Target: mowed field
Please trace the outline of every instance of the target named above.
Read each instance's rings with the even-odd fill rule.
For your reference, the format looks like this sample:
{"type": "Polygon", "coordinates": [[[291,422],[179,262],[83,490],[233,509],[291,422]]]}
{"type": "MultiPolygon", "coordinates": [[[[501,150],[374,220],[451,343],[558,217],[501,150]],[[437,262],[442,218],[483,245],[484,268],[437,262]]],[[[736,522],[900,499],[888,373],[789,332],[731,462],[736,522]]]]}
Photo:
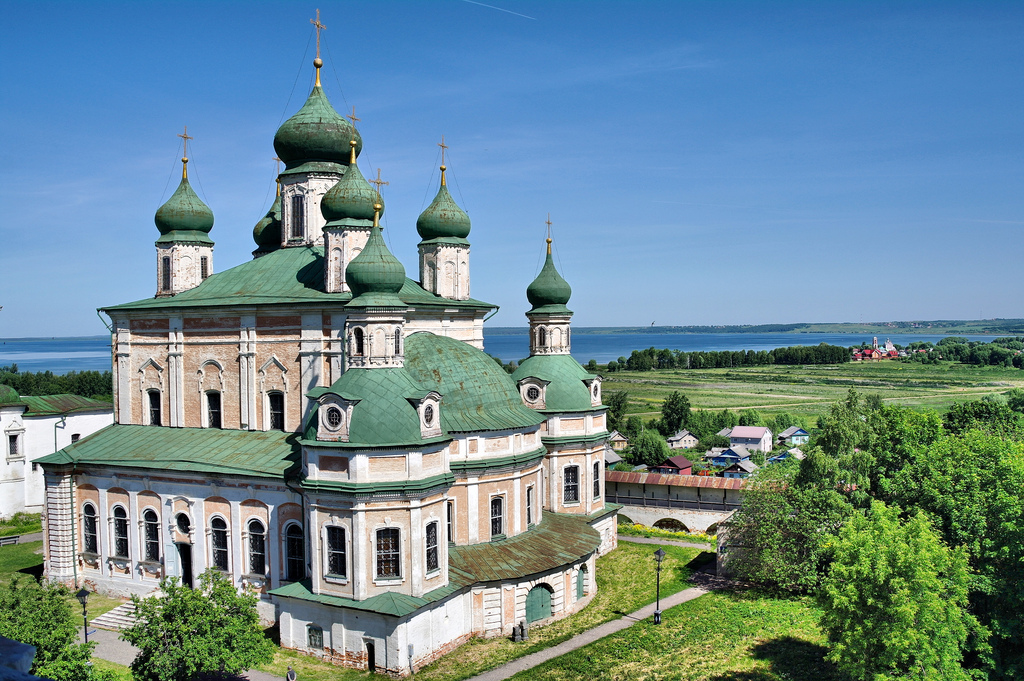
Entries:
{"type": "Polygon", "coordinates": [[[693,408],[737,410],[755,408],[767,416],[784,411],[813,420],[833,403],[843,398],[851,387],[864,394],[878,394],[888,403],[900,404],[922,409],[926,408],[944,410],[955,402],[977,400],[987,394],[1004,392],[1014,387],[1024,387],[1024,370],[989,366],[982,367],[945,363],[937,365],[884,361],[830,365],[743,367],[702,370],[657,370],[649,372],[626,372],[604,373],[603,390],[623,390],[629,393],[629,414],[638,414],[646,418],[658,416],[662,402],[672,391],[679,391],[688,397],[693,408]]]}

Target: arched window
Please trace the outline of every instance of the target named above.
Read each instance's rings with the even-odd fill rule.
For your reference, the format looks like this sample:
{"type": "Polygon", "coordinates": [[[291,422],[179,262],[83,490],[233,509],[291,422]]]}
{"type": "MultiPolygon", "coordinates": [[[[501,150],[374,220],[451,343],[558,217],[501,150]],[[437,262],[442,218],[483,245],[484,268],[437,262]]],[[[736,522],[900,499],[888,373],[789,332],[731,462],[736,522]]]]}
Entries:
{"type": "Polygon", "coordinates": [[[593,497],[596,499],[600,497],[601,482],[601,465],[599,461],[595,461],[593,464],[593,497]]]}
{"type": "Polygon", "coordinates": [[[426,568],[428,572],[434,571],[439,569],[438,539],[438,522],[429,522],[426,528],[426,568]]]}
{"type": "Polygon", "coordinates": [[[94,506],[90,502],[83,505],[83,550],[87,553],[98,554],[97,518],[97,514],[94,506]]]}
{"type": "Polygon", "coordinates": [[[401,578],[400,544],[400,534],[398,528],[384,528],[376,531],[376,577],[381,578],[401,578]]]}
{"type": "Polygon", "coordinates": [[[121,506],[114,507],[114,556],[118,558],[129,558],[128,528],[127,511],[121,506]]]}
{"type": "Polygon", "coordinates": [[[526,493],[526,508],[527,522],[528,526],[535,524],[534,513],[534,486],[528,486],[526,493]]]}
{"type": "Polygon", "coordinates": [[[581,565],[577,573],[576,588],[576,600],[582,599],[585,595],[585,582],[587,571],[586,564],[581,565]]]}
{"type": "Polygon", "coordinates": [[[304,537],[302,528],[297,524],[290,524],[286,533],[286,580],[296,582],[305,578],[305,560],[304,537]]]}
{"type": "Polygon", "coordinates": [[[270,423],[269,424],[271,430],[285,430],[284,407],[284,394],[279,391],[268,392],[268,402],[270,423]]]}
{"type": "Polygon", "coordinates": [[[580,501],[579,476],[579,466],[567,466],[564,471],[563,499],[564,503],[575,503],[580,501]]]}
{"type": "Polygon", "coordinates": [[[149,424],[158,426],[162,425],[161,420],[161,395],[159,390],[152,389],[147,392],[149,411],[149,424]]]}
{"type": "Polygon", "coordinates": [[[492,538],[504,534],[503,511],[503,498],[499,496],[491,497],[490,506],[490,512],[491,534],[492,538]]]}
{"type": "Polygon", "coordinates": [[[360,327],[353,330],[353,356],[363,356],[364,352],[364,332],[360,327]]]}
{"type": "Polygon", "coordinates": [[[347,578],[347,562],[345,528],[336,526],[330,526],[326,528],[327,532],[327,574],[333,577],[343,578],[347,578]]]}
{"type": "Polygon", "coordinates": [[[227,524],[222,518],[213,518],[211,522],[211,545],[212,551],[213,567],[226,572],[229,568],[228,539],[227,524]]]}
{"type": "Polygon", "coordinates": [[[265,529],[262,523],[258,520],[253,519],[248,523],[249,543],[249,566],[250,574],[258,575],[262,575],[266,573],[266,541],[265,529]]]}
{"type": "Polygon", "coordinates": [[[167,256],[162,257],[161,278],[161,287],[163,291],[169,291],[171,288],[171,258],[167,256]]]}
{"type": "Polygon", "coordinates": [[[155,562],[160,561],[160,553],[159,522],[158,517],[155,511],[151,509],[147,509],[143,515],[144,520],[145,560],[155,562]]]}
{"type": "Polygon", "coordinates": [[[206,391],[207,413],[207,427],[218,429],[222,428],[221,393],[217,391],[206,391]]]}
{"type": "Polygon", "coordinates": [[[401,330],[396,329],[394,337],[394,355],[401,355],[402,351],[401,350],[402,335],[401,330]]]}
{"type": "Polygon", "coordinates": [[[450,543],[454,543],[455,539],[454,518],[454,501],[449,500],[446,504],[447,510],[447,541],[450,543]]]}
{"type": "Polygon", "coordinates": [[[546,329],[543,327],[539,327],[538,332],[538,346],[542,347],[546,346],[547,342],[547,338],[546,329]]]}
{"type": "Polygon", "coordinates": [[[304,197],[300,195],[291,196],[291,225],[290,238],[295,239],[300,239],[304,238],[304,197]]]}

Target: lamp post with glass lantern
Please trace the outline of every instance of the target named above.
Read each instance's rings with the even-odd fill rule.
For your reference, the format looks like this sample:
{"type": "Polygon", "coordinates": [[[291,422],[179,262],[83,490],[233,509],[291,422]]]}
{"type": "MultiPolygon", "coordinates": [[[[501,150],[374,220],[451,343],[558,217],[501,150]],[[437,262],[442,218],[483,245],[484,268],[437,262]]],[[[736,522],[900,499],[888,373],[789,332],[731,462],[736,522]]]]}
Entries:
{"type": "Polygon", "coordinates": [[[87,601],[90,594],[84,587],[76,593],[77,600],[81,603],[83,610],[83,630],[85,641],[85,643],[88,643],[88,633],[87,610],[87,601]]]}
{"type": "Polygon", "coordinates": [[[660,547],[654,554],[657,565],[657,576],[656,599],[656,608],[654,612],[654,624],[661,624],[661,618],[662,612],[660,608],[660,574],[662,567],[662,562],[666,555],[666,554],[660,547]]]}

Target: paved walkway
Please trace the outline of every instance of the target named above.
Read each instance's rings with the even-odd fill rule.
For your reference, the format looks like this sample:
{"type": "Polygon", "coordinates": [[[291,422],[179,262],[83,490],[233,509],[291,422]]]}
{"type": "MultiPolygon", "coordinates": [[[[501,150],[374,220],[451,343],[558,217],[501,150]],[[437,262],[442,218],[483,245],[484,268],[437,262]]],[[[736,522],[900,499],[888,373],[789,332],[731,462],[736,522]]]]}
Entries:
{"type": "MultiPolygon", "coordinates": [[[[89,640],[98,643],[93,653],[94,657],[127,666],[131,664],[138,652],[137,648],[119,638],[119,632],[102,629],[95,629],[90,627],[89,640]]],[[[243,675],[251,681],[281,681],[281,677],[257,670],[250,670],[243,675]]]]}
{"type": "MultiPolygon", "coordinates": [[[[528,669],[587,645],[607,636],[627,628],[645,619],[652,617],[655,609],[655,604],[653,603],[617,620],[611,621],[581,633],[560,644],[515,660],[471,678],[470,681],[502,681],[517,673],[528,669]]],[[[708,592],[708,588],[698,587],[691,587],[661,600],[661,606],[664,610],[699,597],[708,592]]],[[[627,538],[631,540],[644,538],[627,538]]]]}
{"type": "Polygon", "coordinates": [[[691,548],[695,548],[715,551],[715,549],[711,544],[686,542],[659,538],[654,538],[627,536],[619,534],[617,540],[637,543],[663,545],[670,545],[691,548]]]}

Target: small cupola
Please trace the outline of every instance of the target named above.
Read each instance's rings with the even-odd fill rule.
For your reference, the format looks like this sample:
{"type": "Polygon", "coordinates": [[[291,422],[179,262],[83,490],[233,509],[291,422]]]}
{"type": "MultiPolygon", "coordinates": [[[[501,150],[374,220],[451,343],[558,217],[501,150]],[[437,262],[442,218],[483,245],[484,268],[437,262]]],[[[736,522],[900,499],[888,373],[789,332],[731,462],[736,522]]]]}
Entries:
{"type": "Polygon", "coordinates": [[[253,230],[253,238],[258,248],[253,253],[255,258],[280,248],[282,239],[282,230],[281,214],[282,206],[280,181],[278,180],[275,200],[266,215],[258,221],[253,230]]]}
{"type": "Polygon", "coordinates": [[[390,253],[384,241],[379,223],[381,204],[376,204],[373,225],[365,247],[352,261],[347,268],[346,279],[354,297],[346,307],[387,306],[405,307],[397,295],[405,283],[405,270],[401,262],[390,253]]]}
{"type": "Polygon", "coordinates": [[[566,306],[571,296],[571,287],[558,272],[553,262],[551,245],[552,239],[548,236],[546,259],[541,271],[527,289],[527,297],[532,306],[531,312],[557,312],[568,313],[566,306]]]}
{"type": "Polygon", "coordinates": [[[416,225],[417,231],[423,241],[429,241],[435,239],[467,239],[471,229],[471,222],[468,214],[459,207],[449,193],[446,182],[446,167],[443,163],[440,167],[441,173],[441,182],[438,192],[432,202],[418,217],[416,225]]]}
{"type": "Polygon", "coordinates": [[[330,103],[320,84],[319,72],[323,62],[318,58],[313,62],[316,69],[316,84],[302,107],[279,127],[275,135],[273,144],[278,157],[286,164],[286,172],[295,170],[308,164],[326,164],[347,165],[349,161],[349,141],[355,139],[357,156],[362,148],[362,139],[351,123],[339,114],[330,103]]]}
{"type": "Polygon", "coordinates": [[[208,235],[214,224],[214,216],[212,210],[196,195],[188,180],[187,169],[188,157],[182,157],[183,166],[182,177],[179,186],[169,199],[155,213],[155,223],[161,235],[157,243],[183,240],[207,243],[212,243],[208,235]]]}
{"type": "Polygon", "coordinates": [[[329,227],[363,223],[368,227],[374,219],[375,206],[379,204],[383,213],[383,201],[377,191],[372,188],[359,169],[356,162],[357,148],[357,140],[352,138],[349,142],[350,150],[347,170],[342,178],[326,193],[321,201],[321,212],[329,227]]]}

